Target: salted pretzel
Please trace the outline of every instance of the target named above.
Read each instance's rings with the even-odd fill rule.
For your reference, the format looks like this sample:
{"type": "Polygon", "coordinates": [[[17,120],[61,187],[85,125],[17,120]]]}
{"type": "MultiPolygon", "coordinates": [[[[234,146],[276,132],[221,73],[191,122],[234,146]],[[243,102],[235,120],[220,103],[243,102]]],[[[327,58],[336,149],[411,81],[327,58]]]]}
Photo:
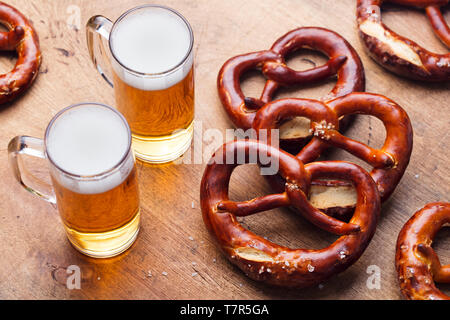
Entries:
{"type": "MultiPolygon", "coordinates": [[[[281,87],[315,83],[326,79],[337,74],[337,83],[330,93],[320,100],[326,101],[352,92],[365,90],[365,79],[363,66],[357,53],[347,41],[335,32],[326,29],[314,27],[302,27],[289,32],[277,40],[273,45],[271,49],[237,56],[230,59],[223,65],[218,76],[218,90],[220,99],[230,118],[236,127],[246,130],[251,128],[256,110],[271,101],[277,89],[281,87]],[[296,71],[287,66],[285,60],[287,56],[302,48],[310,48],[326,54],[330,59],[325,65],[304,71],[296,71]],[[240,78],[247,70],[261,68],[263,74],[267,79],[266,83],[260,98],[245,97],[241,89],[240,78]]],[[[291,137],[282,133],[280,137],[284,140],[301,140],[306,137],[291,137]]]]}
{"type": "Polygon", "coordinates": [[[374,234],[380,211],[380,201],[376,186],[368,173],[357,165],[339,161],[316,162],[305,165],[295,157],[283,151],[255,140],[240,140],[225,144],[214,154],[204,173],[201,184],[200,198],[204,222],[229,260],[253,279],[276,285],[290,287],[305,287],[315,285],[348,268],[361,256],[374,234]],[[331,246],[320,250],[300,249],[292,249],[280,246],[251,232],[240,225],[236,218],[284,206],[294,206],[302,216],[320,228],[340,236],[331,246]],[[278,163],[279,173],[285,180],[285,187],[282,193],[268,195],[243,202],[229,201],[228,190],[231,174],[236,167],[242,164],[251,162],[252,154],[257,162],[261,162],[261,154],[269,157],[271,164],[278,163]],[[357,205],[353,216],[348,223],[332,218],[312,206],[306,196],[312,179],[329,178],[350,180],[354,184],[357,191],[357,205]]]}
{"type": "Polygon", "coordinates": [[[26,17],[16,9],[0,1],[0,23],[10,30],[7,32],[0,32],[0,50],[7,51],[11,51],[15,50],[18,54],[18,58],[14,69],[8,73],[0,76],[0,104],[8,102],[14,99],[29,87],[38,74],[41,61],[41,56],[38,37],[34,29],[26,17]]]}
{"type": "MultiPolygon", "coordinates": [[[[370,174],[376,183],[382,201],[386,200],[392,193],[401,179],[408,164],[412,150],[413,133],[411,124],[407,113],[395,102],[381,95],[366,93],[352,93],[327,102],[304,99],[283,99],[271,102],[266,105],[258,111],[255,117],[253,127],[259,136],[262,129],[266,129],[265,135],[269,144],[271,144],[271,130],[279,127],[283,120],[296,116],[306,117],[311,120],[311,131],[315,137],[297,154],[297,158],[304,163],[308,163],[317,159],[325,149],[331,146],[337,147],[347,151],[371,165],[373,169],[370,174]],[[382,121],[386,129],[386,139],[381,149],[374,149],[361,142],[353,140],[339,133],[339,118],[351,114],[361,114],[374,116],[382,121]]],[[[282,189],[283,183],[279,178],[271,177],[271,183],[277,191],[282,189]]],[[[329,187],[337,184],[328,182],[329,187]]],[[[317,183],[323,185],[323,181],[317,183]]],[[[335,210],[339,209],[338,205],[335,210]]]]}
{"type": "Polygon", "coordinates": [[[438,256],[431,246],[435,236],[442,226],[450,224],[450,203],[440,202],[428,204],[412,216],[402,229],[398,237],[395,261],[400,285],[402,293],[407,299],[416,300],[450,300],[450,296],[446,295],[435,286],[435,282],[444,283],[450,283],[450,265],[441,266],[438,256]]]}
{"type": "Polygon", "coordinates": [[[445,45],[450,48],[450,30],[439,8],[448,5],[450,0],[357,0],[357,19],[360,35],[372,58],[387,69],[399,75],[418,80],[429,81],[445,81],[450,80],[450,54],[438,54],[429,51],[410,40],[397,34],[382,23],[381,16],[381,9],[382,4],[390,2],[396,4],[412,6],[420,8],[425,8],[427,15],[435,32],[445,45]]]}

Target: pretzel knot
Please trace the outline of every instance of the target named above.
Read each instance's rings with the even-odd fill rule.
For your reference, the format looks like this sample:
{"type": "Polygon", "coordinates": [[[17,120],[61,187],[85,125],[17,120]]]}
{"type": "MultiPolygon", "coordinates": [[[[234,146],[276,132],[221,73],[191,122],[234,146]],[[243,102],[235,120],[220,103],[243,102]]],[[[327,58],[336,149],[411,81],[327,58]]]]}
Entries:
{"type": "Polygon", "coordinates": [[[399,75],[413,79],[425,81],[445,81],[450,80],[450,54],[439,54],[430,52],[409,39],[402,37],[383,24],[381,18],[381,5],[388,2],[403,5],[407,5],[421,8],[425,8],[427,15],[436,34],[446,46],[450,48],[450,30],[439,8],[449,4],[449,0],[358,0],[357,5],[357,18],[360,34],[372,58],[387,69],[399,75]]]}
{"type": "Polygon", "coordinates": [[[434,238],[438,231],[446,224],[450,224],[450,203],[438,202],[428,204],[412,216],[402,229],[397,240],[396,257],[396,267],[399,281],[402,293],[407,299],[416,300],[450,300],[450,297],[441,292],[433,282],[450,283],[450,265],[441,266],[438,256],[431,246],[434,238]]]}
{"type": "MultiPolygon", "coordinates": [[[[273,99],[277,88],[296,85],[308,85],[312,83],[322,81],[337,74],[337,83],[330,93],[320,100],[326,101],[352,92],[365,90],[365,79],[363,66],[357,53],[347,41],[335,32],[323,28],[305,27],[288,32],[274,43],[271,49],[237,56],[230,59],[223,65],[218,76],[218,90],[221,101],[227,113],[236,127],[246,130],[251,128],[257,110],[273,99]],[[305,71],[296,71],[287,66],[285,60],[287,56],[302,48],[310,48],[326,54],[330,59],[325,65],[305,71]],[[260,98],[245,97],[240,86],[240,78],[247,70],[261,68],[263,74],[267,79],[266,83],[260,98]]],[[[281,136],[283,140],[307,138],[302,136],[291,136],[282,132],[281,136]]]]}
{"type": "MultiPolygon", "coordinates": [[[[355,164],[339,161],[317,162],[305,165],[295,157],[283,151],[254,140],[239,140],[223,145],[216,153],[204,172],[201,187],[201,203],[204,222],[210,231],[214,235],[223,251],[230,261],[236,265],[251,278],[276,285],[290,287],[305,287],[315,285],[348,268],[361,256],[374,234],[380,210],[380,201],[376,186],[368,173],[355,164]],[[280,246],[254,234],[240,225],[237,220],[236,216],[245,216],[284,206],[294,206],[302,216],[320,228],[340,236],[332,245],[322,250],[294,249],[280,246]],[[279,174],[286,180],[283,192],[265,196],[242,202],[229,201],[228,188],[232,172],[238,165],[250,162],[251,154],[266,155],[279,166],[279,174]],[[355,186],[357,193],[357,202],[354,214],[348,223],[333,218],[318,210],[308,202],[307,197],[311,179],[329,178],[349,180],[355,186]],[[226,159],[237,159],[236,154],[242,155],[243,163],[226,163],[226,159]]],[[[262,162],[259,155],[255,162],[262,162]]]]}
{"type": "Polygon", "coordinates": [[[18,54],[18,58],[14,69],[8,73],[0,76],[0,104],[8,102],[14,99],[29,87],[37,76],[41,61],[41,56],[38,37],[34,29],[25,16],[14,8],[0,1],[0,23],[10,30],[7,32],[0,32],[0,50],[7,51],[11,51],[15,50],[18,54]]]}
{"type": "MultiPolygon", "coordinates": [[[[255,117],[254,128],[259,135],[261,129],[267,129],[268,144],[271,144],[271,130],[275,129],[286,119],[296,116],[306,117],[311,120],[311,131],[315,137],[295,156],[304,163],[309,163],[317,159],[325,149],[331,146],[337,147],[347,151],[371,165],[373,169],[370,174],[376,183],[382,201],[386,200],[392,194],[404,173],[408,164],[412,150],[413,133],[411,124],[407,113],[395,102],[381,95],[365,93],[353,93],[325,102],[303,99],[284,99],[271,102],[259,110],[255,117]],[[339,133],[339,118],[351,114],[361,114],[374,116],[382,121],[386,129],[386,139],[381,149],[374,149],[361,142],[353,140],[339,133]]],[[[277,191],[282,188],[282,180],[270,176],[270,181],[277,191]]],[[[328,183],[329,188],[337,183],[328,183]]],[[[344,209],[343,214],[348,212],[344,209]]],[[[320,208],[326,211],[327,208],[320,208]]]]}

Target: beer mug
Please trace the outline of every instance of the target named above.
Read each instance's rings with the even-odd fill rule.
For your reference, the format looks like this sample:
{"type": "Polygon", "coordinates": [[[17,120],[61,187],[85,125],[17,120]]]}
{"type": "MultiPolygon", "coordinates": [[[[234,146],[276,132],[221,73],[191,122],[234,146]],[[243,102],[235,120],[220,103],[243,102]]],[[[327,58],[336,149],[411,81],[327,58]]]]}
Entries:
{"type": "Polygon", "coordinates": [[[134,149],[136,157],[146,162],[155,163],[163,163],[172,161],[183,155],[191,145],[193,134],[194,104],[193,32],[187,20],[179,13],[167,7],[154,5],[145,5],[128,10],[113,23],[103,16],[94,16],[87,22],[87,42],[91,58],[100,75],[114,88],[117,109],[126,117],[131,129],[134,149]]]}
{"type": "MultiPolygon", "coordinates": [[[[90,103],[70,106],[57,113],[47,127],[44,140],[26,136],[18,136],[11,140],[8,146],[10,162],[17,181],[27,190],[54,205],[58,210],[68,238],[73,246],[81,252],[89,256],[100,258],[115,256],[129,248],[136,238],[139,230],[140,218],[138,182],[134,156],[131,147],[131,133],[125,118],[113,108],[105,105],[90,103]],[[22,155],[26,155],[45,159],[48,164],[51,181],[51,189],[46,195],[44,190],[36,190],[28,182],[38,179],[24,167],[22,155]]],[[[37,180],[40,189],[47,183],[37,180]]]]}

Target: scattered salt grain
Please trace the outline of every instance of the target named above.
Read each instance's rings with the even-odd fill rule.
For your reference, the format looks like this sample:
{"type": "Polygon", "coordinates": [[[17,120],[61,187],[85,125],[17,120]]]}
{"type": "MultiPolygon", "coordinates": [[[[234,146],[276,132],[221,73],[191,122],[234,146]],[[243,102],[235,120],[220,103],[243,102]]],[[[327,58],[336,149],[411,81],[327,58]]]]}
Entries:
{"type": "Polygon", "coordinates": [[[194,277],[198,275],[197,271],[196,273],[195,271],[193,274],[192,272],[192,277],[194,277]]]}
{"type": "Polygon", "coordinates": [[[315,268],[315,267],[310,264],[309,265],[308,263],[307,268],[309,272],[313,272],[315,268]]]}
{"type": "Polygon", "coordinates": [[[163,270],[162,275],[167,276],[168,274],[168,273],[164,271],[163,270]]]}
{"type": "Polygon", "coordinates": [[[195,239],[191,236],[189,236],[189,240],[193,241],[195,239]]]}

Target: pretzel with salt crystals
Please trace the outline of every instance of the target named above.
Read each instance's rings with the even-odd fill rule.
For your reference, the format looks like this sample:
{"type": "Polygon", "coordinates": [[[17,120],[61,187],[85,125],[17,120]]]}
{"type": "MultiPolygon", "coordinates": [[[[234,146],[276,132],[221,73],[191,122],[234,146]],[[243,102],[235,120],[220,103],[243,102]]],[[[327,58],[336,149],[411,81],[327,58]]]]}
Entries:
{"type": "MultiPolygon", "coordinates": [[[[365,79],[363,66],[357,53],[354,49],[346,40],[336,33],[326,29],[314,27],[304,27],[290,31],[275,42],[271,49],[237,56],[230,59],[224,64],[218,75],[218,90],[220,99],[230,118],[236,127],[246,130],[251,128],[256,111],[272,99],[277,89],[284,86],[305,85],[322,81],[337,74],[337,83],[330,93],[320,100],[326,101],[356,91],[361,92],[365,90],[365,79]],[[288,55],[302,48],[308,48],[319,51],[327,55],[330,59],[325,65],[304,71],[296,71],[287,66],[285,60],[288,55]],[[264,89],[259,99],[244,96],[240,86],[240,78],[247,70],[261,68],[263,74],[267,79],[264,89]]],[[[302,141],[308,137],[287,137],[283,140],[302,141]]],[[[345,125],[341,122],[341,128],[345,125]]]]}
{"type": "Polygon", "coordinates": [[[440,202],[428,204],[412,216],[402,229],[398,237],[395,261],[400,286],[403,294],[407,299],[416,300],[450,300],[450,296],[446,295],[435,286],[435,282],[444,283],[450,283],[450,265],[441,266],[438,256],[431,246],[435,236],[442,226],[450,224],[450,203],[440,202]]]}
{"type": "MultiPolygon", "coordinates": [[[[358,157],[369,164],[374,168],[370,173],[378,188],[382,202],[388,199],[395,189],[408,165],[412,150],[413,136],[412,127],[407,113],[395,102],[381,95],[366,93],[352,93],[327,102],[304,99],[283,99],[271,102],[266,105],[257,112],[253,126],[259,138],[262,129],[266,129],[267,143],[271,144],[271,130],[278,128],[282,121],[297,115],[311,119],[311,127],[310,131],[314,133],[314,138],[297,154],[297,158],[304,163],[308,163],[317,159],[325,149],[331,146],[343,149],[358,157]],[[382,149],[374,149],[362,143],[346,137],[339,133],[339,118],[352,114],[361,114],[374,116],[382,121],[386,129],[386,139],[382,149]]],[[[273,177],[269,179],[277,191],[282,189],[284,183],[278,178],[273,177]]],[[[346,213],[347,209],[343,208],[342,214],[346,213]]],[[[340,214],[338,208],[334,209],[340,214]]],[[[333,186],[333,182],[328,184],[333,186]]]]}
{"type": "Polygon", "coordinates": [[[290,287],[305,287],[315,285],[348,268],[360,257],[369,243],[375,231],[380,211],[380,201],[376,186],[368,173],[357,165],[339,161],[316,162],[305,165],[295,157],[283,151],[254,140],[240,140],[225,144],[217,151],[206,168],[202,179],[200,195],[203,218],[208,229],[216,239],[228,259],[253,279],[276,285],[290,287]],[[341,236],[333,244],[326,248],[318,250],[294,249],[280,246],[254,234],[240,225],[237,220],[236,216],[246,216],[283,206],[294,206],[303,217],[322,229],[341,236]],[[249,163],[252,154],[259,158],[262,153],[279,164],[279,173],[286,181],[283,193],[269,195],[242,202],[229,201],[228,188],[232,172],[240,163],[236,159],[245,154],[245,163],[249,163]],[[313,207],[306,198],[311,179],[328,178],[351,180],[357,191],[357,205],[353,216],[348,223],[342,222],[327,215],[313,207]],[[230,159],[234,159],[231,164],[226,164],[230,159]]]}
{"type": "Polygon", "coordinates": [[[438,54],[429,51],[410,40],[397,34],[382,23],[381,16],[381,8],[382,4],[390,2],[396,4],[412,6],[420,8],[425,8],[427,15],[436,34],[446,46],[450,48],[450,30],[439,8],[449,4],[449,0],[357,0],[357,20],[361,37],[372,58],[385,68],[397,74],[408,78],[425,81],[446,81],[450,80],[450,53],[444,54],[438,54]]]}
{"type": "Polygon", "coordinates": [[[17,51],[18,57],[16,64],[13,70],[6,74],[0,75],[0,104],[11,101],[26,90],[32,83],[38,74],[41,61],[41,56],[38,37],[33,27],[24,15],[14,8],[0,1],[0,23],[10,30],[7,32],[0,32],[0,50],[7,51],[17,51]]]}

